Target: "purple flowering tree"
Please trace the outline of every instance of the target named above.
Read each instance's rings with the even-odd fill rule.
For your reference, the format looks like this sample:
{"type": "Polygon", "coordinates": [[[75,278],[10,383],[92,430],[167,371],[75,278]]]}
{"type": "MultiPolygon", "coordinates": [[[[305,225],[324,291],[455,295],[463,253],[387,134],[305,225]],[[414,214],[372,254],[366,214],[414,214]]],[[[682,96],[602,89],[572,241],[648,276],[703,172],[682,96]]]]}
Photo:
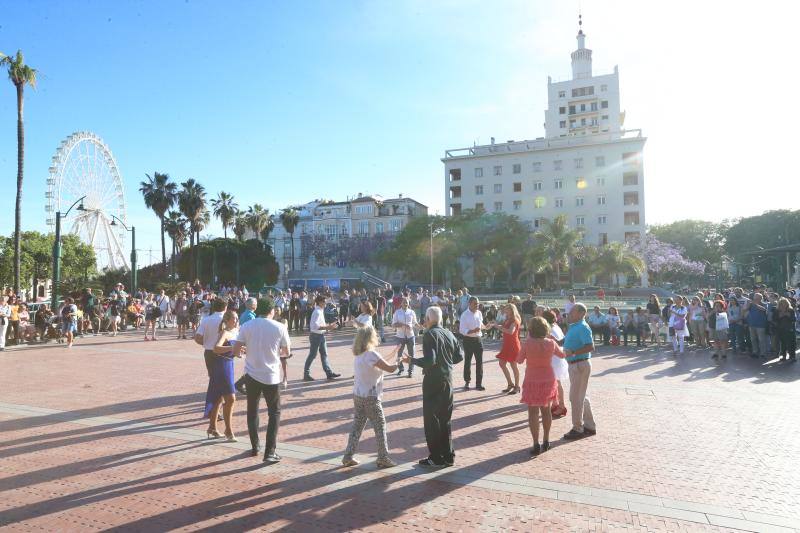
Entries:
{"type": "Polygon", "coordinates": [[[704,274],[705,270],[704,263],[686,259],[681,248],[675,245],[662,242],[648,234],[643,242],[634,244],[630,247],[636,254],[643,258],[646,264],[650,278],[653,282],[684,282],[696,280],[704,274]]]}

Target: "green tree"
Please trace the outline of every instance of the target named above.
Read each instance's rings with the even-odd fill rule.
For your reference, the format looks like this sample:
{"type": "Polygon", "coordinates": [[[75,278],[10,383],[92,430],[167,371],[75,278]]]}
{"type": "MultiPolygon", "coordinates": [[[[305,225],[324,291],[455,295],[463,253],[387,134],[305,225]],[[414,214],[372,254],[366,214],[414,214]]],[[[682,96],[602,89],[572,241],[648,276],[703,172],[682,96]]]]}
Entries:
{"type": "Polygon", "coordinates": [[[177,200],[177,184],[171,182],[168,174],[154,172],[153,176],[146,174],[147,181],[141,181],[139,189],[143,196],[146,207],[152,210],[158,218],[160,223],[161,246],[162,252],[162,265],[166,266],[165,229],[165,215],[175,204],[177,200]]]}
{"type": "Polygon", "coordinates": [[[166,217],[164,224],[165,230],[172,242],[171,260],[173,271],[175,267],[175,257],[182,249],[187,237],[188,229],[188,223],[187,219],[183,217],[181,213],[176,211],[170,211],[166,217]]]}
{"type": "Polygon", "coordinates": [[[227,239],[227,231],[228,227],[232,226],[235,217],[238,212],[238,204],[234,201],[234,197],[227,192],[221,191],[217,196],[217,198],[211,200],[214,215],[219,219],[222,225],[225,239],[227,239]]]}
{"type": "MultiPolygon", "coordinates": [[[[748,272],[753,265],[761,273],[772,279],[779,280],[783,283],[786,279],[786,257],[777,255],[758,257],[744,254],[762,249],[767,249],[800,243],[800,210],[771,210],[760,215],[742,218],[736,221],[728,228],[725,237],[724,252],[739,264],[740,268],[748,272]]],[[[790,254],[790,277],[793,262],[790,254]]],[[[720,264],[718,260],[711,264],[720,264]]]]}
{"type": "Polygon", "coordinates": [[[618,242],[612,242],[598,248],[598,256],[596,262],[601,273],[608,276],[610,281],[613,278],[617,287],[619,287],[619,274],[622,273],[628,275],[632,274],[638,276],[644,272],[645,268],[645,264],[643,260],[626,246],[618,242]]]}
{"type": "Polygon", "coordinates": [[[261,205],[257,203],[247,209],[246,218],[248,227],[253,230],[257,238],[266,239],[274,227],[274,223],[268,209],[266,209],[261,205]]]}
{"type": "Polygon", "coordinates": [[[551,270],[552,266],[548,252],[542,243],[536,243],[525,247],[523,254],[520,274],[519,277],[524,278],[528,281],[528,286],[533,287],[536,283],[535,278],[536,274],[545,273],[551,270]]]}
{"type": "Polygon", "coordinates": [[[243,242],[244,240],[244,236],[248,227],[246,214],[241,211],[237,209],[235,215],[233,219],[232,226],[233,231],[236,236],[238,241],[243,242]]]}
{"type": "Polygon", "coordinates": [[[537,243],[541,243],[550,260],[551,268],[555,274],[556,287],[561,285],[561,267],[570,264],[577,251],[578,244],[582,237],[582,233],[578,230],[571,229],[568,225],[566,216],[560,215],[552,220],[545,219],[541,228],[535,235],[535,239],[537,243]]]}
{"type": "Polygon", "coordinates": [[[193,179],[189,179],[181,184],[182,189],[178,193],[178,204],[181,214],[187,219],[189,227],[189,232],[190,250],[192,257],[192,265],[196,265],[195,237],[199,245],[199,229],[203,223],[203,219],[206,212],[206,195],[205,188],[193,179]]]}
{"type": "Polygon", "coordinates": [[[37,81],[37,70],[25,64],[22,52],[18,50],[15,57],[10,57],[0,52],[0,67],[7,67],[9,79],[16,89],[17,103],[17,184],[15,210],[14,251],[14,292],[19,294],[20,286],[21,248],[21,213],[24,167],[24,122],[23,118],[24,98],[24,89],[27,84],[35,89],[37,81]]]}
{"type": "Polygon", "coordinates": [[[295,251],[293,235],[296,228],[299,223],[300,217],[298,212],[293,207],[288,207],[283,209],[279,216],[281,223],[285,230],[290,236],[292,270],[295,270],[295,251]]]}
{"type": "Polygon", "coordinates": [[[723,250],[729,222],[716,223],[700,220],[687,219],[676,221],[668,224],[649,226],[648,233],[660,241],[678,246],[683,249],[685,257],[694,261],[705,261],[713,263],[718,263],[723,250]]]}

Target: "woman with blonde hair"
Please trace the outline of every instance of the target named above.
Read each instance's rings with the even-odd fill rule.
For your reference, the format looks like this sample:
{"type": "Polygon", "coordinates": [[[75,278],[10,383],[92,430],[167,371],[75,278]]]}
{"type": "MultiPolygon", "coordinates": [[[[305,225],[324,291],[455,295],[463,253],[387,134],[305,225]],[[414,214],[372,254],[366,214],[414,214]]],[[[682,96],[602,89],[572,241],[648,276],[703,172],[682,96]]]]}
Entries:
{"type": "Polygon", "coordinates": [[[209,417],[209,426],[207,432],[208,438],[221,438],[216,426],[219,412],[222,406],[226,429],[225,434],[226,440],[230,442],[237,442],[232,430],[232,415],[235,398],[234,373],[234,342],[238,335],[238,326],[239,322],[237,312],[228,309],[224,314],[219,327],[219,336],[213,351],[216,356],[212,362],[209,383],[206,398],[205,416],[209,417]]]}
{"type": "Polygon", "coordinates": [[[373,324],[373,317],[375,313],[374,307],[370,301],[364,300],[359,304],[360,314],[352,319],[352,325],[357,328],[373,324]]]}
{"type": "Polygon", "coordinates": [[[502,332],[503,340],[502,346],[500,351],[496,356],[499,360],[500,367],[507,381],[507,388],[501,391],[506,394],[516,394],[520,392],[519,381],[520,376],[517,361],[521,347],[519,335],[521,321],[519,313],[516,306],[511,302],[503,306],[505,313],[506,319],[504,323],[500,324],[493,324],[492,327],[502,332]],[[512,383],[510,372],[507,367],[510,363],[514,379],[512,383]]]}
{"type": "MultiPolygon", "coordinates": [[[[342,462],[343,466],[354,466],[360,463],[353,457],[367,420],[371,422],[375,432],[378,449],[378,458],[376,463],[379,468],[387,468],[397,465],[389,458],[386,431],[386,423],[381,403],[384,372],[392,373],[397,370],[397,365],[387,363],[383,356],[375,350],[379,343],[377,332],[370,324],[357,329],[352,348],[354,356],[354,420],[342,462]]],[[[399,345],[387,357],[393,358],[399,345]]]]}

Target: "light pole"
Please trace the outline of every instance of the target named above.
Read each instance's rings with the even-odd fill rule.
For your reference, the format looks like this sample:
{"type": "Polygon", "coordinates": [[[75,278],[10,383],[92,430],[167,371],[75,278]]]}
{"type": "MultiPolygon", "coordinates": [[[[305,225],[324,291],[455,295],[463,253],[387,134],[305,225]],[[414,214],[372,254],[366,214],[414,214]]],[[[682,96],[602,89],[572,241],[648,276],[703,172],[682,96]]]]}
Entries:
{"type": "Polygon", "coordinates": [[[57,313],[60,284],[60,276],[61,242],[60,244],[61,232],[61,217],[66,218],[71,210],[80,202],[77,208],[78,211],[85,211],[82,201],[87,197],[85,195],[74,202],[66,212],[62,215],[60,211],[56,212],[55,223],[55,238],[53,248],[53,279],[51,295],[51,309],[57,313]]]}
{"type": "Polygon", "coordinates": [[[137,256],[135,238],[135,226],[128,227],[124,222],[112,214],[112,220],[110,225],[115,226],[119,223],[127,232],[128,230],[131,234],[131,253],[130,257],[131,263],[131,294],[135,294],[138,283],[137,260],[137,256]]]}

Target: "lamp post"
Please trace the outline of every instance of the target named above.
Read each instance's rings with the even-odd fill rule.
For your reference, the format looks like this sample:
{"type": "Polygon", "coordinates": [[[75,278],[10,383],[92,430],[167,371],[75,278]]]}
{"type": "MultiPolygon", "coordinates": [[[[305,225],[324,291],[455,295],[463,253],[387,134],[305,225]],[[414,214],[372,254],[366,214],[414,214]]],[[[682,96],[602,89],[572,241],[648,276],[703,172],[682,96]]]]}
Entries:
{"type": "Polygon", "coordinates": [[[131,263],[131,294],[135,294],[137,289],[138,281],[137,262],[137,258],[135,238],[135,226],[128,227],[124,222],[112,214],[112,220],[110,225],[115,226],[119,223],[127,232],[128,230],[131,234],[131,253],[130,257],[131,263]]]}
{"type": "Polygon", "coordinates": [[[60,270],[61,248],[61,217],[66,218],[71,210],[78,204],[77,211],[85,211],[82,201],[87,197],[85,195],[74,202],[66,212],[62,215],[60,211],[56,212],[55,223],[55,238],[53,248],[53,279],[51,295],[51,308],[55,313],[58,308],[58,303],[60,284],[60,278],[61,274],[60,270]]]}

